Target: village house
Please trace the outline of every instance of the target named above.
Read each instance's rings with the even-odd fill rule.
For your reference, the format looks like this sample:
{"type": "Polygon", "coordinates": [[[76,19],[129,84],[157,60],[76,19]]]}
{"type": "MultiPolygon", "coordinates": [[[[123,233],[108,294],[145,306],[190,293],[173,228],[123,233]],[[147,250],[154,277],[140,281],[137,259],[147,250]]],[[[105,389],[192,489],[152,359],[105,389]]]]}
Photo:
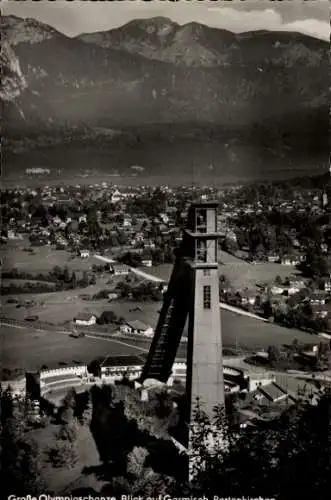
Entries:
{"type": "Polygon", "coordinates": [[[300,258],[296,256],[283,256],[281,259],[281,264],[284,265],[295,266],[299,264],[300,262],[300,258]]]}
{"type": "Polygon", "coordinates": [[[95,314],[89,313],[80,313],[74,318],[74,322],[76,325],[85,326],[91,326],[96,324],[97,317],[95,314]]]}
{"type": "Polygon", "coordinates": [[[53,219],[53,224],[55,225],[59,225],[62,221],[60,217],[56,215],[53,219]]]}
{"type": "Polygon", "coordinates": [[[280,256],[277,254],[269,254],[267,258],[268,262],[277,263],[281,262],[280,261],[280,256]]]}
{"type": "Polygon", "coordinates": [[[125,265],[120,264],[116,264],[112,266],[113,275],[118,276],[128,275],[130,271],[129,267],[125,265]]]}
{"type": "Polygon", "coordinates": [[[143,266],[148,267],[152,267],[152,259],[143,259],[141,263],[142,263],[143,266]]]}
{"type": "Polygon", "coordinates": [[[120,330],[122,333],[129,334],[135,334],[142,335],[150,337],[154,335],[154,330],[151,326],[147,325],[139,320],[132,320],[134,321],[129,321],[122,325],[121,324],[120,330]]]}
{"type": "Polygon", "coordinates": [[[125,217],[123,221],[123,222],[122,226],[125,227],[130,227],[132,226],[132,222],[130,218],[126,217],[125,217]]]}
{"type": "Polygon", "coordinates": [[[331,279],[325,279],[323,282],[323,287],[325,292],[330,293],[331,291],[331,279]]]}
{"type": "Polygon", "coordinates": [[[23,236],[21,234],[17,234],[14,230],[10,229],[8,230],[8,234],[7,236],[9,240],[14,240],[21,239],[19,240],[23,239],[23,236]]]}
{"type": "Polygon", "coordinates": [[[155,249],[155,244],[154,242],[149,240],[148,242],[147,240],[144,244],[144,248],[155,249]]]}
{"type": "Polygon", "coordinates": [[[119,202],[120,200],[121,202],[122,196],[119,190],[115,190],[112,194],[111,197],[111,203],[115,204],[119,202]]]}
{"type": "Polygon", "coordinates": [[[315,318],[319,318],[324,319],[328,317],[328,311],[326,307],[320,304],[315,304],[317,305],[312,305],[313,315],[315,318]]]}
{"type": "Polygon", "coordinates": [[[142,243],[144,240],[144,236],[143,232],[137,232],[134,234],[134,238],[137,243],[142,243]]]}
{"type": "Polygon", "coordinates": [[[90,252],[88,250],[84,249],[82,251],[81,249],[79,253],[81,258],[89,258],[90,256],[90,252]]]}
{"type": "Polygon", "coordinates": [[[164,213],[161,213],[160,212],[159,217],[164,224],[168,224],[169,220],[169,219],[168,215],[164,213]]]}
{"type": "Polygon", "coordinates": [[[241,304],[244,305],[254,305],[256,301],[256,294],[254,291],[248,290],[244,290],[244,291],[240,293],[241,300],[241,304]]]}
{"type": "Polygon", "coordinates": [[[290,281],[290,285],[299,289],[300,290],[304,288],[305,288],[306,285],[304,280],[300,279],[292,278],[290,278],[289,283],[290,281]]]}
{"type": "Polygon", "coordinates": [[[325,293],[322,291],[317,290],[313,292],[312,292],[309,298],[309,301],[311,305],[325,305],[326,301],[325,293]]]}
{"type": "Polygon", "coordinates": [[[79,223],[86,223],[87,221],[87,215],[85,214],[81,214],[83,215],[79,216],[79,220],[78,218],[79,223]]]}
{"type": "Polygon", "coordinates": [[[300,288],[294,285],[290,285],[283,286],[283,294],[288,296],[293,295],[294,295],[300,291],[300,288]]]}

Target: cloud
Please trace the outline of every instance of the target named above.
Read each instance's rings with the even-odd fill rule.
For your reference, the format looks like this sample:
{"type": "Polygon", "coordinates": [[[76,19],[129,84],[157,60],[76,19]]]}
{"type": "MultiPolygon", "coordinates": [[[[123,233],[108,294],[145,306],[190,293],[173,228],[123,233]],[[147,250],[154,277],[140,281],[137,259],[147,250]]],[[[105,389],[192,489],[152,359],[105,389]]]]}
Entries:
{"type": "Polygon", "coordinates": [[[303,20],[299,20],[289,23],[283,25],[281,29],[288,31],[295,31],[299,32],[315,37],[320,38],[324,40],[330,40],[330,24],[326,22],[315,19],[305,19],[303,20]]]}
{"type": "Polygon", "coordinates": [[[266,30],[273,29],[278,26],[282,25],[282,16],[273,9],[257,10],[244,11],[235,9],[233,8],[211,7],[207,9],[208,13],[208,24],[221,28],[227,29],[231,31],[238,32],[257,30],[266,30]]]}
{"type": "Polygon", "coordinates": [[[284,23],[281,14],[273,9],[242,11],[232,8],[212,7],[207,9],[211,16],[208,23],[210,26],[227,29],[231,31],[237,32],[261,30],[280,31],[296,31],[325,40],[329,40],[330,36],[330,26],[329,22],[323,21],[316,19],[301,19],[288,23],[284,23]]]}
{"type": "Polygon", "coordinates": [[[207,12],[212,15],[207,24],[219,28],[224,28],[237,33],[244,31],[266,30],[275,31],[297,31],[301,33],[325,40],[329,40],[330,36],[330,26],[329,22],[323,21],[316,19],[301,19],[288,23],[284,23],[281,14],[273,9],[242,11],[232,8],[210,7],[207,12]]]}

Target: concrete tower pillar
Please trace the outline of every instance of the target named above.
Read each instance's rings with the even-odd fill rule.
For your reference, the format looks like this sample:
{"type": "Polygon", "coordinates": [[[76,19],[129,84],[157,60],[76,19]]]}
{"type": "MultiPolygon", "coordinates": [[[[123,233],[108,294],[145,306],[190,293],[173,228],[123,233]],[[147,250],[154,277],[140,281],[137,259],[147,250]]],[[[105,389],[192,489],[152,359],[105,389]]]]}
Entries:
{"type": "Polygon", "coordinates": [[[201,408],[212,418],[214,405],[224,405],[224,390],[222,352],[222,342],[219,299],[218,252],[217,215],[217,202],[206,202],[192,205],[190,211],[188,219],[188,227],[184,231],[184,245],[191,249],[191,257],[188,262],[191,269],[193,286],[191,307],[189,313],[188,350],[187,361],[187,391],[190,403],[190,420],[192,423],[192,413],[198,398],[201,408]]]}

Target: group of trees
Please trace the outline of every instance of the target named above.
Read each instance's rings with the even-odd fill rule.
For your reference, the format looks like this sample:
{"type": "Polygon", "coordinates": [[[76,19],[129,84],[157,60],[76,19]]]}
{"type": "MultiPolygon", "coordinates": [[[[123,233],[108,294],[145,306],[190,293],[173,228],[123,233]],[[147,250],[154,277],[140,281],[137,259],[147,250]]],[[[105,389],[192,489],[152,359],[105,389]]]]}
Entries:
{"type": "Polygon", "coordinates": [[[117,284],[115,289],[121,298],[128,298],[137,301],[158,301],[162,300],[162,293],[159,286],[153,282],[147,281],[142,281],[138,278],[134,277],[130,277],[124,281],[122,281],[117,284]]]}
{"type": "Polygon", "coordinates": [[[299,403],[288,408],[281,416],[264,423],[255,422],[253,426],[240,430],[233,430],[222,408],[216,408],[213,420],[207,417],[198,401],[194,411],[194,424],[191,429],[190,480],[188,482],[188,456],[179,451],[170,438],[170,429],[178,424],[178,413],[169,394],[160,390],[150,396],[150,401],[142,402],[135,391],[126,386],[98,388],[94,387],[84,405],[79,407],[77,396],[72,390],[65,399],[57,418],[57,431],[54,442],[50,443],[46,453],[42,453],[39,442],[33,439],[24,415],[13,406],[11,395],[6,391],[1,393],[1,423],[2,427],[0,480],[3,494],[25,495],[29,493],[37,494],[45,491],[44,469],[45,461],[51,463],[54,469],[78,466],[77,440],[82,425],[90,427],[99,451],[102,466],[98,473],[104,484],[102,491],[86,490],[79,492],[100,495],[113,495],[130,494],[147,496],[165,494],[172,496],[241,496],[243,492],[250,497],[262,496],[282,499],[329,498],[331,483],[331,392],[323,387],[314,403],[303,398],[299,403]]]}
{"type": "Polygon", "coordinates": [[[80,288],[84,288],[91,284],[95,284],[96,280],[94,274],[88,275],[87,271],[84,271],[81,278],[78,278],[75,272],[70,273],[68,267],[55,266],[49,273],[41,273],[35,274],[19,271],[15,268],[11,270],[2,273],[2,279],[25,280],[27,281],[24,283],[13,282],[3,286],[1,289],[1,295],[29,293],[41,293],[53,291],[59,291],[80,288]]]}
{"type": "Polygon", "coordinates": [[[209,419],[198,404],[193,415],[195,424],[192,428],[190,464],[191,480],[187,481],[188,457],[180,453],[160,432],[160,428],[147,426],[141,403],[134,402],[128,391],[125,396],[125,403],[118,405],[108,390],[106,394],[98,395],[104,402],[95,402],[94,424],[99,433],[98,439],[105,445],[103,478],[107,483],[102,490],[103,494],[119,494],[152,495],[167,494],[171,496],[225,496],[240,497],[243,492],[251,497],[263,496],[281,499],[328,498],[331,484],[331,463],[330,459],[331,431],[331,394],[327,391],[322,392],[316,405],[304,400],[285,411],[283,415],[267,423],[258,423],[239,432],[230,430],[222,408],[215,408],[215,419],[209,419]]]}
{"type": "Polygon", "coordinates": [[[320,251],[315,249],[309,248],[305,256],[305,260],[298,265],[298,269],[306,276],[312,279],[318,279],[322,277],[329,277],[331,272],[331,260],[329,256],[323,255],[320,251]]]}
{"type": "Polygon", "coordinates": [[[109,310],[102,312],[97,321],[97,323],[101,325],[110,324],[121,324],[125,320],[121,317],[118,317],[113,311],[109,310]]]}
{"type": "MultiPolygon", "coordinates": [[[[283,351],[276,345],[270,345],[267,350],[268,354],[268,361],[271,367],[284,367],[284,361],[292,362],[295,355],[299,355],[300,360],[300,354],[305,356],[305,361],[309,363],[309,368],[318,371],[322,371],[331,369],[331,342],[320,342],[315,357],[311,356],[308,360],[308,357],[304,355],[304,348],[299,346],[298,342],[294,340],[291,346],[287,346],[287,351],[283,351]]],[[[301,361],[304,361],[303,357],[301,361]]]]}
{"type": "MultiPolygon", "coordinates": [[[[1,433],[0,456],[0,474],[1,494],[5,497],[12,494],[25,496],[29,493],[36,495],[43,493],[48,489],[45,478],[45,470],[51,468],[55,469],[72,468],[78,464],[79,457],[78,448],[78,439],[82,426],[89,427],[92,416],[92,406],[91,399],[87,398],[82,408],[76,413],[76,394],[74,390],[70,390],[63,400],[56,416],[47,416],[47,414],[37,417],[28,398],[20,398],[14,397],[10,388],[3,391],[0,385],[0,425],[1,433]],[[45,428],[47,433],[47,444],[39,442],[38,435],[35,430],[45,428]],[[47,432],[48,426],[52,426],[52,433],[47,432]]],[[[48,411],[51,411],[51,404],[48,411]]]]}

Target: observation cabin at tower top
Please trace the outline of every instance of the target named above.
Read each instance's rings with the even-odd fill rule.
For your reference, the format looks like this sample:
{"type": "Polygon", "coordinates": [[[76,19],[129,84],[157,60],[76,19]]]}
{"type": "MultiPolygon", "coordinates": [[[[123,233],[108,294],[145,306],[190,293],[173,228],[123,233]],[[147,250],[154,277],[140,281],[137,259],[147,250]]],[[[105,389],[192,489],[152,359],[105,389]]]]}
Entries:
{"type": "Polygon", "coordinates": [[[187,226],[184,230],[183,239],[183,248],[186,257],[190,259],[192,268],[213,268],[217,266],[218,260],[217,250],[218,248],[218,240],[220,235],[217,231],[217,211],[219,204],[217,201],[205,201],[203,202],[196,202],[191,205],[188,214],[187,226]]]}

